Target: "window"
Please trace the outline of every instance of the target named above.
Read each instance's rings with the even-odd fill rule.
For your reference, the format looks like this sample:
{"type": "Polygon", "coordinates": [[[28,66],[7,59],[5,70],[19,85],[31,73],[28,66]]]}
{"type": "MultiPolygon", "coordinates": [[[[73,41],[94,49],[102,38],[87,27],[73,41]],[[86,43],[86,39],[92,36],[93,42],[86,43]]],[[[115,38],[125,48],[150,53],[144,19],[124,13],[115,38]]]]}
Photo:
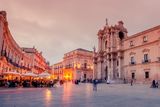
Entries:
{"type": "Polygon", "coordinates": [[[130,41],[130,46],[134,46],[133,43],[133,41],[130,41]]]}
{"type": "Polygon", "coordinates": [[[84,68],[87,68],[87,63],[84,63],[84,68]]]}
{"type": "Polygon", "coordinates": [[[143,38],[143,42],[147,42],[147,36],[144,36],[143,38]]]}
{"type": "Polygon", "coordinates": [[[131,64],[135,64],[135,61],[133,55],[131,58],[131,64]]]}
{"type": "Polygon", "coordinates": [[[84,76],[85,80],[87,76],[85,73],[84,76]]]}
{"type": "Polygon", "coordinates": [[[148,62],[148,54],[144,54],[144,62],[148,62]]]}
{"type": "Polygon", "coordinates": [[[145,72],[145,77],[146,79],[149,78],[149,72],[145,72]]]}
{"type": "Polygon", "coordinates": [[[117,66],[119,66],[119,61],[117,59],[117,66]]]}
{"type": "Polygon", "coordinates": [[[119,36],[120,40],[124,39],[124,33],[120,31],[119,34],[119,36]]]}
{"type": "Polygon", "coordinates": [[[135,73],[133,73],[131,75],[133,80],[134,78],[135,80],[135,73]]]}
{"type": "Polygon", "coordinates": [[[144,54],[144,60],[143,58],[142,63],[149,63],[151,60],[150,61],[148,56],[150,56],[148,54],[144,54]]]}

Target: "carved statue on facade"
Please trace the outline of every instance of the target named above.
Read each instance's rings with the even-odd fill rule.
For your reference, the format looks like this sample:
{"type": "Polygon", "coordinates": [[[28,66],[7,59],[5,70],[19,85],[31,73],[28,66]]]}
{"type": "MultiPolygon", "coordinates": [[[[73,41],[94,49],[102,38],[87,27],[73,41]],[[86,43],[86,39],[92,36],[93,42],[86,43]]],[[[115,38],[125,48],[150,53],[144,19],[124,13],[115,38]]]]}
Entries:
{"type": "Polygon", "coordinates": [[[108,25],[108,19],[106,17],[106,25],[108,25]]]}

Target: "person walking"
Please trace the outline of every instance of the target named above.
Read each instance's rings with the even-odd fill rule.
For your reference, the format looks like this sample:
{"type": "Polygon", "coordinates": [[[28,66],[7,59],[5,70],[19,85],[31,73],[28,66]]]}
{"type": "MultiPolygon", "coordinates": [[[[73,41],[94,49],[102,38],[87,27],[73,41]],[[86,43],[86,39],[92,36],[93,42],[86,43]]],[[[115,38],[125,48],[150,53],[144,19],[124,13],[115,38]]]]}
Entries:
{"type": "Polygon", "coordinates": [[[94,79],[93,82],[93,91],[97,91],[97,86],[98,80],[94,79]]]}
{"type": "Polygon", "coordinates": [[[131,79],[131,86],[133,86],[133,79],[131,79]]]}
{"type": "Polygon", "coordinates": [[[156,88],[156,82],[157,81],[153,80],[151,86],[151,88],[156,88]]]}

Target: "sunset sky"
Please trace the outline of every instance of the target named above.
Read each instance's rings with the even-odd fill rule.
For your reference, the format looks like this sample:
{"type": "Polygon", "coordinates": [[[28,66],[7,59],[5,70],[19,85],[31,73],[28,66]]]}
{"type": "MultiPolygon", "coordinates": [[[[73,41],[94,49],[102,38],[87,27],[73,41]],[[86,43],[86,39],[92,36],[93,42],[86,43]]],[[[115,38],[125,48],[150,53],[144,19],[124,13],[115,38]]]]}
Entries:
{"type": "Polygon", "coordinates": [[[116,23],[120,20],[123,20],[124,24],[128,31],[128,35],[131,35],[147,29],[156,26],[160,24],[160,0],[0,0],[0,10],[4,10],[7,12],[7,16],[9,24],[10,32],[11,30],[12,35],[18,44],[22,47],[31,47],[35,46],[38,50],[43,52],[44,57],[52,64],[62,60],[64,53],[68,52],[77,48],[82,48],[92,50],[93,45],[97,46],[97,31],[105,25],[105,19],[107,18],[110,25],[118,24],[116,23]]]}

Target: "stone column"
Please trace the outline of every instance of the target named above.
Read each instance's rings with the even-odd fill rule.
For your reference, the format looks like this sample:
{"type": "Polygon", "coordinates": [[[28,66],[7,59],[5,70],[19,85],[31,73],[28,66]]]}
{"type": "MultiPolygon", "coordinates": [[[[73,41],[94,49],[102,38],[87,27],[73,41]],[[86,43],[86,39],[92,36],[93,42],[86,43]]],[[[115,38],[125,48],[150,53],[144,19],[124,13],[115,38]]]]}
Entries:
{"type": "Polygon", "coordinates": [[[122,53],[118,52],[118,61],[119,63],[118,68],[119,78],[121,78],[121,54],[122,53]]]}
{"type": "Polygon", "coordinates": [[[108,35],[105,34],[102,39],[102,50],[106,50],[106,41],[109,42],[105,39],[107,39],[106,36],[108,35]]]}
{"type": "Polygon", "coordinates": [[[100,65],[101,71],[101,78],[99,79],[103,79],[103,56],[100,56],[100,63],[101,67],[100,65]]]}
{"type": "Polygon", "coordinates": [[[102,79],[104,80],[106,76],[106,71],[107,61],[106,56],[103,57],[102,70],[102,79]]]}
{"type": "Polygon", "coordinates": [[[110,34],[111,37],[111,51],[113,51],[114,45],[114,29],[112,25],[111,28],[111,33],[110,31],[111,35],[110,34]]]}
{"type": "Polygon", "coordinates": [[[111,54],[111,66],[110,70],[111,76],[110,75],[111,79],[114,79],[114,75],[113,72],[114,74],[113,70],[114,70],[113,66],[114,68],[113,63],[114,63],[113,58],[113,54],[111,54]]]}
{"type": "Polygon", "coordinates": [[[113,36],[111,32],[110,39],[110,49],[112,52],[113,48],[113,36]]]}
{"type": "Polygon", "coordinates": [[[97,69],[97,79],[100,79],[101,77],[101,63],[100,63],[98,58],[97,69]]]}
{"type": "Polygon", "coordinates": [[[98,38],[98,51],[101,51],[102,49],[102,37],[100,35],[98,38]]]}
{"type": "Polygon", "coordinates": [[[109,69],[109,65],[108,64],[109,63],[108,55],[106,55],[106,63],[105,63],[106,65],[105,65],[105,70],[107,70],[105,71],[107,73],[106,78],[108,78],[108,75],[109,75],[109,70],[108,69],[109,69]],[[107,67],[107,68],[106,68],[107,67]],[[107,71],[107,72],[106,71],[107,71]]]}
{"type": "Polygon", "coordinates": [[[96,67],[97,69],[97,64],[94,64],[93,69],[93,79],[97,78],[97,70],[96,67]]]}
{"type": "Polygon", "coordinates": [[[93,79],[97,78],[97,59],[94,55],[93,64],[93,79]]]}
{"type": "Polygon", "coordinates": [[[109,55],[107,55],[107,63],[108,71],[108,75],[107,80],[110,80],[111,78],[111,74],[110,69],[111,71],[110,67],[110,63],[109,65],[110,62],[109,59],[109,55]]]}

